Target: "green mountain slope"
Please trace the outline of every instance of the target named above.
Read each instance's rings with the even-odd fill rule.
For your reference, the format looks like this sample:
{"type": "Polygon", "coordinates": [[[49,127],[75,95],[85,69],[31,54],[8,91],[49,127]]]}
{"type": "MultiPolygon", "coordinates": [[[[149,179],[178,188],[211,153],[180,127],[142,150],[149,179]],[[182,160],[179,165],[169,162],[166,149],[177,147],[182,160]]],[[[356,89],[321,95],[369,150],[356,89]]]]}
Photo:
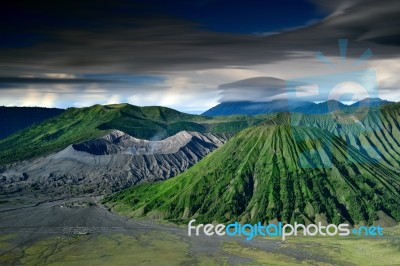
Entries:
{"type": "Polygon", "coordinates": [[[348,146],[346,142],[324,130],[300,127],[278,126],[259,126],[242,131],[220,148],[181,175],[161,183],[146,184],[128,189],[105,199],[106,204],[116,211],[135,217],[145,216],[181,222],[196,218],[198,222],[225,222],[232,221],[251,222],[279,220],[285,222],[311,222],[326,221],[336,223],[346,221],[352,224],[365,222],[370,223],[376,220],[390,217],[400,221],[400,179],[396,173],[388,169],[352,147],[348,146]]]}
{"type": "Polygon", "coordinates": [[[47,154],[60,150],[72,144],[96,138],[101,136],[113,129],[117,129],[137,138],[146,139],[162,139],[183,130],[203,132],[236,132],[251,125],[258,124],[264,120],[260,118],[241,116],[237,116],[213,118],[182,113],[172,109],[164,107],[139,107],[126,104],[118,104],[105,106],[97,105],[85,108],[70,108],[57,117],[50,119],[43,123],[35,125],[10,136],[4,139],[0,140],[0,165],[20,160],[28,159],[47,154]]]}
{"type": "Polygon", "coordinates": [[[371,157],[376,158],[383,164],[394,169],[400,169],[400,103],[377,107],[354,109],[349,109],[344,112],[334,112],[329,114],[319,115],[308,115],[296,113],[280,113],[269,119],[264,123],[271,125],[285,125],[311,127],[325,129],[337,136],[345,140],[348,144],[353,146],[361,152],[371,157]]]}

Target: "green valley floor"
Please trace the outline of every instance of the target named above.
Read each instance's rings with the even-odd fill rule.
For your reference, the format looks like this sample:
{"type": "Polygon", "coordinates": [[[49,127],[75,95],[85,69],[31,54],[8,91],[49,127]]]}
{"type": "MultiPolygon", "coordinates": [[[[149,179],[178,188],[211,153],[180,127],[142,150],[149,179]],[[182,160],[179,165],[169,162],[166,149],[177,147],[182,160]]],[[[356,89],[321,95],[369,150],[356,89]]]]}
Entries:
{"type": "Polygon", "coordinates": [[[38,202],[37,199],[23,198],[8,199],[0,204],[0,265],[171,265],[336,265],[400,265],[400,226],[384,228],[384,236],[379,238],[353,237],[338,238],[308,237],[291,237],[284,242],[277,238],[256,238],[248,241],[240,237],[210,237],[202,235],[195,237],[188,237],[186,227],[169,224],[160,224],[145,220],[130,220],[112,213],[97,203],[96,199],[88,197],[71,199],[38,202]]]}

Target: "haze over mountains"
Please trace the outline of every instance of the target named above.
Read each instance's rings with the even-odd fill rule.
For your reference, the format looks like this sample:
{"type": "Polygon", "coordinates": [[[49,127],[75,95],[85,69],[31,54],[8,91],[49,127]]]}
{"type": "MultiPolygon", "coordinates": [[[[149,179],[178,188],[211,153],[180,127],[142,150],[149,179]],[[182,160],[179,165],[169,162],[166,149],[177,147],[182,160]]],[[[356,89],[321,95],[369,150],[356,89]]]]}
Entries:
{"type": "Polygon", "coordinates": [[[389,101],[376,98],[367,98],[349,105],[347,105],[335,100],[331,100],[320,103],[316,103],[304,101],[288,100],[275,100],[267,102],[237,101],[223,102],[201,114],[204,115],[209,116],[230,115],[238,114],[249,115],[253,115],[266,114],[280,112],[295,112],[309,114],[321,114],[362,106],[378,106],[393,103],[389,101]]]}
{"type": "Polygon", "coordinates": [[[0,106],[0,139],[8,136],[15,132],[36,124],[38,124],[48,119],[58,115],[65,111],[63,109],[53,108],[31,107],[8,107],[0,106]]]}

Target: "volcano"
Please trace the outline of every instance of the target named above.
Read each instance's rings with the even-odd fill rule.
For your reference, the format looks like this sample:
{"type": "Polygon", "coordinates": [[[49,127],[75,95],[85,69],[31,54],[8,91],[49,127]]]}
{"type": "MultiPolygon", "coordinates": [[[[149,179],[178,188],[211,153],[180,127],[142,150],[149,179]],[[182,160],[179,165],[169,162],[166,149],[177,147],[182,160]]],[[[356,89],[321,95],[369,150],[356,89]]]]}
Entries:
{"type": "Polygon", "coordinates": [[[395,223],[400,220],[400,180],[397,173],[380,164],[379,162],[349,145],[342,139],[322,129],[276,125],[266,125],[245,129],[218,149],[181,175],[163,182],[139,185],[113,195],[105,199],[105,203],[110,207],[131,217],[148,217],[176,222],[185,222],[194,218],[199,222],[229,222],[233,221],[269,223],[279,221],[287,223],[301,222],[305,223],[328,222],[332,223],[369,224],[376,222],[385,223],[395,223]]]}

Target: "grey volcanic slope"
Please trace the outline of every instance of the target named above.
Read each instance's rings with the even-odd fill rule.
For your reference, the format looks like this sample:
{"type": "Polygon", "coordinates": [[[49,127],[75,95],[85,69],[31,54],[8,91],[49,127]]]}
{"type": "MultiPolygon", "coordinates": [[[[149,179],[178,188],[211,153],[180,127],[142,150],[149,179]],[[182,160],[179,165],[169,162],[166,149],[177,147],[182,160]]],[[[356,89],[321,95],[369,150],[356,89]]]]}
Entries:
{"type": "Polygon", "coordinates": [[[44,192],[48,195],[77,195],[89,193],[101,194],[119,190],[143,181],[154,181],[163,180],[174,176],[184,171],[221,145],[228,139],[230,135],[217,135],[209,133],[202,133],[182,131],[173,136],[160,141],[152,141],[137,139],[118,130],[115,130],[101,138],[72,145],[57,153],[41,158],[8,165],[0,171],[0,193],[29,192],[44,192]]]}

